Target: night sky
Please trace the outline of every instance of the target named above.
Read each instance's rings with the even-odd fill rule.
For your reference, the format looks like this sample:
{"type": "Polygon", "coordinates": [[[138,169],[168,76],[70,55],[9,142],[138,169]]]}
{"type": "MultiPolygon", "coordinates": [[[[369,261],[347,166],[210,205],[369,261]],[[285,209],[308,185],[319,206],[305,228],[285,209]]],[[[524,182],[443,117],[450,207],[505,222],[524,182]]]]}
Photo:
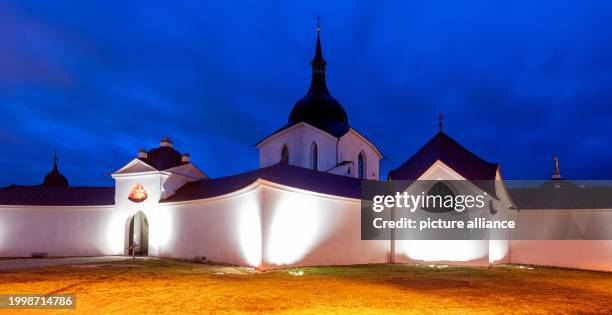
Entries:
{"type": "Polygon", "coordinates": [[[193,163],[213,178],[257,168],[258,154],[254,144],[284,124],[294,103],[307,92],[316,37],[315,17],[321,14],[321,34],[330,91],[348,111],[350,124],[375,143],[385,156],[380,168],[383,177],[417,151],[437,131],[438,113],[444,112],[444,131],[483,159],[500,164],[505,179],[550,179],[554,155],[558,155],[563,178],[612,179],[612,1],[509,1],[505,4],[489,1],[339,2],[319,1],[287,2],[173,1],[156,4],[151,1],[100,1],[97,5],[89,2],[21,1],[0,2],[0,186],[11,184],[38,185],[51,169],[54,149],[58,151],[60,169],[74,185],[112,185],[110,174],[135,157],[139,148],[155,148],[163,136],[171,137],[177,150],[191,153],[193,163]]]}

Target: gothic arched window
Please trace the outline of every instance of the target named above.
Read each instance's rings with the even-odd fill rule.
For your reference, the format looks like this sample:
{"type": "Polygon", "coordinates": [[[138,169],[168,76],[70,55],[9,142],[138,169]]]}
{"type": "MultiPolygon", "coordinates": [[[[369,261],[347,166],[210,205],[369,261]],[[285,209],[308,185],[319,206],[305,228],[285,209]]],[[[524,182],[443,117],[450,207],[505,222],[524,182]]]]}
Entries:
{"type": "Polygon", "coordinates": [[[426,195],[426,200],[431,201],[427,203],[423,210],[436,213],[442,213],[451,211],[455,208],[451,207],[444,207],[444,201],[450,196],[454,199],[455,194],[451,188],[445,183],[441,181],[438,181],[429,189],[426,195]]]}
{"type": "Polygon", "coordinates": [[[358,156],[357,166],[358,172],[358,178],[365,178],[366,176],[366,165],[365,156],[363,152],[360,152],[358,156]]]}
{"type": "Polygon", "coordinates": [[[311,151],[310,149],[311,155],[311,168],[314,170],[318,170],[318,150],[317,143],[313,141],[311,145],[311,151]]]}
{"type": "Polygon", "coordinates": [[[288,164],[289,162],[289,151],[287,145],[285,144],[282,149],[281,152],[281,157],[280,162],[284,164],[288,164]]]}

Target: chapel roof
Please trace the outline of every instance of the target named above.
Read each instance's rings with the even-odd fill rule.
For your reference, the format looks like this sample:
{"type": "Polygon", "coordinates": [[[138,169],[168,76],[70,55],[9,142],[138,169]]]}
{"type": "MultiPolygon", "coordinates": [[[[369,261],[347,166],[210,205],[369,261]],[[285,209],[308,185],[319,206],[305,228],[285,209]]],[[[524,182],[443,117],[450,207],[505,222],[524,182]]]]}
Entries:
{"type": "Polygon", "coordinates": [[[90,206],[113,205],[115,200],[115,187],[73,187],[51,186],[38,185],[32,186],[11,185],[6,187],[0,188],[0,205],[20,205],[43,206],[90,206]]]}
{"type": "Polygon", "coordinates": [[[487,162],[461,145],[441,130],[410,158],[397,168],[389,172],[389,179],[396,180],[416,180],[437,161],[440,161],[447,165],[467,180],[495,180],[498,164],[487,162]]]}

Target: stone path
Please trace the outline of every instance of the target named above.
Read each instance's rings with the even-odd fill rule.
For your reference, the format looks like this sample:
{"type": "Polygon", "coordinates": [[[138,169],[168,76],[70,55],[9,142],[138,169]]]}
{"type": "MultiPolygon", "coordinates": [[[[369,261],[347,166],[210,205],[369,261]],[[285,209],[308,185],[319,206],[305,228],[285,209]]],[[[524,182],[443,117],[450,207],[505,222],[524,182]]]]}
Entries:
{"type": "Polygon", "coordinates": [[[0,271],[14,270],[17,269],[32,268],[52,266],[65,265],[85,264],[92,263],[106,263],[116,261],[132,259],[131,257],[125,256],[99,256],[97,257],[78,257],[56,258],[25,258],[10,260],[0,260],[0,271]]]}

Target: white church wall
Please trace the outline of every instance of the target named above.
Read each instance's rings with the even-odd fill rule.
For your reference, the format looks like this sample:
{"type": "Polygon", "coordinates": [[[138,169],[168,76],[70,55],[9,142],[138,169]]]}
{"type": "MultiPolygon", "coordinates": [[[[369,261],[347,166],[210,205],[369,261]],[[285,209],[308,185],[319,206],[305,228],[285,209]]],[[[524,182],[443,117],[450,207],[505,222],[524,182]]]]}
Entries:
{"type": "MultiPolygon", "coordinates": [[[[393,261],[399,263],[430,263],[443,264],[484,266],[489,265],[489,248],[490,244],[489,240],[394,240],[393,261]]],[[[465,180],[464,178],[442,162],[436,161],[418,180],[465,180]]],[[[493,246],[499,246],[499,244],[494,243],[493,246]]],[[[420,193],[421,191],[415,192],[412,193],[420,193]]]]}
{"type": "Polygon", "coordinates": [[[114,206],[67,207],[49,206],[0,206],[0,257],[29,257],[34,252],[46,252],[50,256],[86,256],[115,255],[124,253],[106,239],[108,229],[112,222],[114,206]]]}
{"type": "Polygon", "coordinates": [[[510,258],[509,262],[513,264],[526,264],[572,268],[612,271],[612,241],[608,240],[512,240],[510,243],[510,258]]]}
{"type": "MultiPolygon", "coordinates": [[[[114,174],[115,184],[115,210],[113,214],[113,220],[108,232],[108,238],[113,240],[114,245],[121,249],[122,253],[128,254],[129,250],[129,224],[132,216],[141,210],[145,215],[149,224],[149,250],[154,249],[157,245],[159,238],[151,234],[151,230],[161,230],[165,224],[162,218],[158,218],[157,210],[159,201],[161,197],[163,184],[167,176],[155,171],[151,172],[123,174],[114,174]],[[137,184],[142,185],[147,194],[147,198],[141,202],[134,202],[128,198],[131,191],[137,184]]],[[[156,254],[154,250],[149,252],[152,255],[156,254]]]]}
{"type": "Polygon", "coordinates": [[[329,196],[297,190],[273,184],[263,186],[262,190],[263,256],[263,269],[269,269],[299,266],[338,265],[377,263],[389,262],[390,241],[361,241],[360,206],[360,200],[329,196]]]}
{"type": "Polygon", "coordinates": [[[278,163],[281,158],[281,152],[284,145],[287,145],[289,152],[289,164],[309,168],[311,167],[311,146],[313,141],[317,143],[318,151],[318,169],[324,171],[333,167],[336,165],[336,138],[316,128],[305,123],[299,123],[299,124],[275,134],[258,145],[260,162],[260,167],[266,167],[278,163]]]}
{"type": "Polygon", "coordinates": [[[300,166],[307,168],[311,168],[311,147],[313,142],[317,142],[318,160],[318,165],[317,169],[320,171],[325,171],[335,167],[337,163],[336,148],[338,139],[320,130],[309,125],[305,124],[302,128],[302,141],[303,145],[301,149],[302,163],[300,166]]]}
{"type": "MultiPolygon", "coordinates": [[[[155,251],[156,255],[164,257],[191,258],[198,256],[204,256],[211,261],[245,266],[258,267],[261,260],[260,202],[259,187],[251,186],[239,192],[220,197],[187,202],[171,203],[162,203],[157,210],[166,220],[170,237],[164,240],[155,251]]],[[[150,233],[157,233],[156,229],[151,229],[150,233]]]]}
{"type": "Polygon", "coordinates": [[[355,131],[352,128],[348,133],[342,136],[339,145],[339,162],[346,161],[352,161],[354,166],[349,176],[356,177],[359,175],[355,168],[358,164],[358,156],[360,152],[363,152],[365,156],[366,173],[366,179],[371,179],[378,180],[380,176],[379,166],[381,157],[374,147],[360,135],[355,131]]]}
{"type": "Polygon", "coordinates": [[[266,167],[278,163],[281,159],[281,151],[284,145],[286,145],[289,151],[289,164],[296,165],[303,165],[302,156],[299,152],[303,146],[301,128],[297,125],[277,133],[258,145],[259,153],[260,167],[266,167]]]}
{"type": "MultiPolygon", "coordinates": [[[[500,199],[494,203],[494,208],[498,211],[496,215],[504,215],[503,220],[514,220],[516,213],[513,206],[498,167],[495,180],[495,186],[496,196],[500,199]]],[[[509,241],[510,237],[506,234],[507,237],[501,237],[501,232],[499,232],[496,238],[489,241],[489,264],[493,265],[496,264],[505,264],[509,262],[509,241]]]]}
{"type": "Polygon", "coordinates": [[[518,218],[518,226],[522,228],[521,235],[533,235],[533,240],[510,240],[509,255],[509,262],[517,264],[529,264],[612,271],[612,240],[536,240],[545,238],[552,239],[562,239],[567,236],[578,238],[582,237],[593,238],[609,236],[612,229],[612,212],[597,210],[522,210],[518,218]]]}

